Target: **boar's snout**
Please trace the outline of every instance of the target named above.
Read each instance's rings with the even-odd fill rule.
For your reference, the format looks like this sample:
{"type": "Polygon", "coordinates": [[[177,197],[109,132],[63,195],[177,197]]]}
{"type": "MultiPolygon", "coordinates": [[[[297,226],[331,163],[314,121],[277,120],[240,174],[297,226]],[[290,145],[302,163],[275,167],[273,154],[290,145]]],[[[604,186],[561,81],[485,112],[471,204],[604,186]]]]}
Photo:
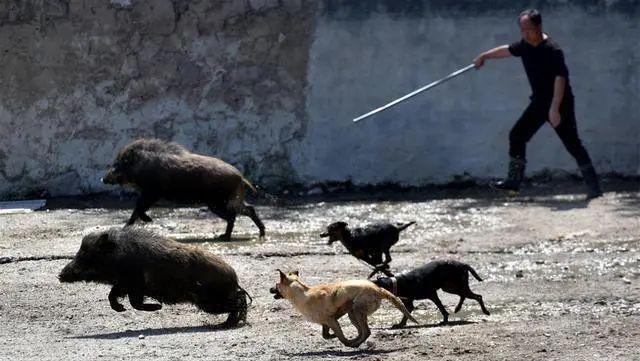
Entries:
{"type": "Polygon", "coordinates": [[[119,183],[119,178],[117,173],[114,169],[110,169],[101,180],[104,184],[109,184],[113,185],[119,183]]]}
{"type": "Polygon", "coordinates": [[[64,283],[75,282],[76,282],[81,280],[80,273],[78,270],[74,261],[72,261],[64,267],[58,276],[59,281],[64,283]]]}

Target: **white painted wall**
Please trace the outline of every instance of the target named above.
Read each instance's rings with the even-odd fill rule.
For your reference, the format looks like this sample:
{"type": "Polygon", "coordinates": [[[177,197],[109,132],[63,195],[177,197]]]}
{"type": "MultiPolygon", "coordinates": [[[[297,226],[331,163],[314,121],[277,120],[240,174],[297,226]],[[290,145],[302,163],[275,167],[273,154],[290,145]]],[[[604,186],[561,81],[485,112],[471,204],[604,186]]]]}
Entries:
{"type": "MultiPolygon", "coordinates": [[[[465,172],[480,178],[503,176],[506,170],[509,130],[527,105],[530,89],[519,57],[490,61],[479,71],[474,70],[357,124],[351,122],[352,118],[367,112],[470,63],[479,52],[520,39],[515,19],[518,11],[500,16],[405,16],[376,12],[354,19],[337,16],[323,16],[318,21],[310,53],[307,134],[292,154],[293,167],[307,182],[350,179],[357,183],[398,182],[411,185],[448,181],[465,172]]],[[[623,13],[591,15],[576,7],[543,14],[544,28],[564,49],[576,100],[579,133],[599,172],[638,174],[640,134],[639,76],[640,62],[638,19],[623,13]]],[[[546,168],[577,172],[577,166],[549,125],[544,125],[528,146],[529,172],[546,168]]]]}

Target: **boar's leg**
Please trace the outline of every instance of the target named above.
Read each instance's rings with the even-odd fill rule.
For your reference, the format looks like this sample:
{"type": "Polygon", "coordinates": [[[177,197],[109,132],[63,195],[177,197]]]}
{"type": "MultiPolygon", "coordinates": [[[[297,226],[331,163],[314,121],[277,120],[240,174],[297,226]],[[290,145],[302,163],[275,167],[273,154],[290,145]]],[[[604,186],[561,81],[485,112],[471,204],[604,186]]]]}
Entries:
{"type": "Polygon", "coordinates": [[[246,292],[242,291],[237,293],[236,301],[230,305],[231,311],[223,325],[227,327],[233,327],[237,326],[239,322],[243,321],[246,322],[247,314],[247,309],[246,292]]]}
{"type": "Polygon", "coordinates": [[[152,220],[145,212],[150,208],[152,204],[156,202],[158,197],[143,193],[137,200],[136,205],[132,214],[130,218],[126,224],[128,226],[133,225],[138,218],[142,219],[145,222],[151,222],[152,220]]]}
{"type": "Polygon", "coordinates": [[[265,235],[265,228],[262,222],[259,218],[256,212],[254,207],[248,204],[244,203],[241,209],[240,208],[240,213],[244,215],[249,217],[255,224],[259,229],[259,233],[261,237],[265,235]]]}
{"type": "Polygon", "coordinates": [[[118,298],[123,297],[127,294],[126,293],[124,289],[118,285],[114,285],[111,290],[108,297],[109,302],[112,309],[118,312],[122,312],[126,310],[125,309],[123,305],[118,302],[118,298]]]}
{"type": "Polygon", "coordinates": [[[226,229],[224,235],[220,237],[225,240],[230,240],[231,236],[234,226],[236,218],[236,212],[227,208],[226,206],[209,205],[209,209],[215,214],[226,221],[227,223],[226,229]]]}
{"type": "Polygon", "coordinates": [[[231,239],[231,235],[233,230],[236,218],[236,214],[234,213],[229,212],[226,219],[227,223],[225,233],[223,236],[224,239],[229,240],[231,239]]]}
{"type": "Polygon", "coordinates": [[[156,304],[144,303],[144,294],[138,291],[134,292],[129,292],[129,300],[132,307],[137,310],[146,311],[156,311],[162,308],[162,304],[156,304]]]}

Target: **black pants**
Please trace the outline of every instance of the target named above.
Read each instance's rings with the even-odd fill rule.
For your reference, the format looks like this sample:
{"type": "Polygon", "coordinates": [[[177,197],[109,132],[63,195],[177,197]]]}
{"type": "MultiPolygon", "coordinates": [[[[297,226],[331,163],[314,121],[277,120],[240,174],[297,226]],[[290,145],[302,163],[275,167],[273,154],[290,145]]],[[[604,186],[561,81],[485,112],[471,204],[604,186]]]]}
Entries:
{"type": "MultiPolygon", "coordinates": [[[[510,145],[508,154],[512,157],[526,160],[526,144],[544,123],[548,121],[548,116],[550,103],[532,101],[519,119],[510,131],[509,138],[510,145]]],[[[561,104],[560,109],[561,121],[559,126],[554,129],[569,153],[573,156],[580,167],[591,164],[591,160],[587,152],[578,136],[574,108],[574,101],[573,96],[565,96],[561,104]]]]}

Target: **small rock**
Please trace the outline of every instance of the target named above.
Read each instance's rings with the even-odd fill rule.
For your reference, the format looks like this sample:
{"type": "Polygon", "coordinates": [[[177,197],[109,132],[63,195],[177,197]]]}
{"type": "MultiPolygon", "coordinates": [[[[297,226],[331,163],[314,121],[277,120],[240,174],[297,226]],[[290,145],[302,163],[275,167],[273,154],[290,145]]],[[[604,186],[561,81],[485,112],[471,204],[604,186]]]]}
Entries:
{"type": "Polygon", "coordinates": [[[622,278],[622,281],[626,284],[631,284],[632,282],[632,281],[626,278],[622,278]]]}
{"type": "Polygon", "coordinates": [[[515,274],[516,278],[522,278],[523,276],[523,271],[521,270],[517,270],[515,274]]]}
{"type": "Polygon", "coordinates": [[[145,335],[143,334],[141,334],[137,337],[140,339],[145,339],[145,335]]]}

